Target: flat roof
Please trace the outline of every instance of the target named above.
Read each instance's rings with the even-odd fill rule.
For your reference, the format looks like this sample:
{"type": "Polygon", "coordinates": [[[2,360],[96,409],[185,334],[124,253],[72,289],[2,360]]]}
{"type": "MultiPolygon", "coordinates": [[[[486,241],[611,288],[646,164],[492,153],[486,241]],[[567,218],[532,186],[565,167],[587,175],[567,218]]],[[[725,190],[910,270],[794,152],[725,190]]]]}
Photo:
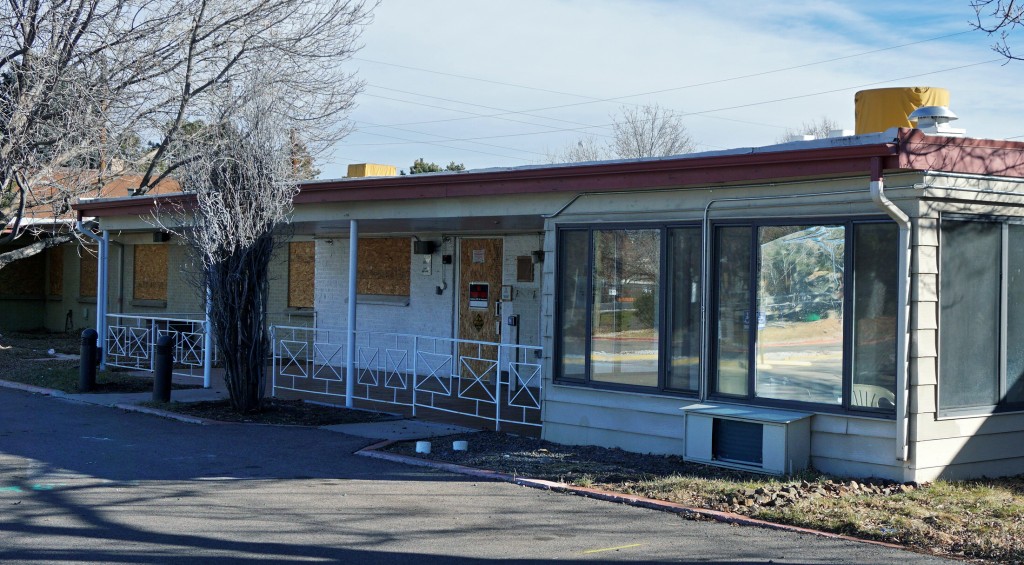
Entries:
{"type": "MultiPolygon", "coordinates": [[[[762,181],[857,175],[874,175],[902,171],[939,171],[988,176],[1024,178],[1024,142],[929,135],[915,129],[894,128],[885,132],[689,154],[669,157],[526,166],[382,177],[324,179],[301,182],[294,201],[296,205],[326,203],[531,194],[597,192],[716,186],[762,181]]],[[[84,199],[72,205],[80,215],[97,217],[148,214],[157,203],[187,206],[194,197],[188,193],[115,198],[84,199]]]]}

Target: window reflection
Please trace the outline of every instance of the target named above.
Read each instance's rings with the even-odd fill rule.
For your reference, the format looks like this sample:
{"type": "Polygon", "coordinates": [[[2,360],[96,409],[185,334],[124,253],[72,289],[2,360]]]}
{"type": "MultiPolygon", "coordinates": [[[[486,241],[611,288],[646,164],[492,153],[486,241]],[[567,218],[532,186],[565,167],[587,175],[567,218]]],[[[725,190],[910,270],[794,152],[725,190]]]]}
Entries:
{"type": "Polygon", "coordinates": [[[561,326],[560,360],[561,366],[560,374],[564,379],[585,379],[587,288],[587,277],[588,233],[584,231],[566,231],[561,234],[559,248],[559,311],[561,326]]]}
{"type": "Polygon", "coordinates": [[[669,368],[667,387],[674,390],[697,391],[700,377],[701,332],[700,321],[701,288],[700,281],[701,257],[701,241],[700,228],[677,228],[669,231],[669,238],[671,269],[670,289],[671,317],[671,349],[670,354],[671,364],[669,368]]]}
{"type": "Polygon", "coordinates": [[[718,332],[716,373],[716,391],[721,394],[746,395],[748,370],[750,295],[750,227],[722,227],[717,232],[716,248],[718,252],[717,325],[718,332]]]}
{"type": "Polygon", "coordinates": [[[591,379],[600,382],[653,387],[658,386],[659,316],[660,244],[661,230],[600,230],[594,232],[594,252],[592,310],[591,379]]]}
{"type": "Polygon", "coordinates": [[[898,237],[898,228],[894,223],[857,225],[854,229],[854,316],[853,373],[851,406],[895,411],[897,283],[897,260],[891,259],[898,237]]]}
{"type": "Polygon", "coordinates": [[[759,259],[759,274],[757,300],[757,356],[755,390],[758,397],[830,404],[842,404],[843,346],[843,321],[845,228],[841,226],[765,226],[758,229],[759,259]]]}

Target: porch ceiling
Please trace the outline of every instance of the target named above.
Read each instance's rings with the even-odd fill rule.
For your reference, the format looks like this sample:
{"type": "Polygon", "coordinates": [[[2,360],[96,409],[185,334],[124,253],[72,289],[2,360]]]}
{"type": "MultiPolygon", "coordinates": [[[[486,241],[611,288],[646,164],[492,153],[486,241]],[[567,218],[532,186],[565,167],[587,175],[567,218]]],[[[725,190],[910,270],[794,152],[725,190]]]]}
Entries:
{"type": "MultiPolygon", "coordinates": [[[[542,232],[545,224],[541,215],[504,215],[499,216],[399,218],[377,219],[359,219],[358,224],[360,235],[383,235],[433,233],[448,233],[469,234],[527,232],[542,232]]],[[[301,235],[334,235],[347,237],[349,230],[349,220],[345,219],[293,222],[294,233],[301,235]]]]}

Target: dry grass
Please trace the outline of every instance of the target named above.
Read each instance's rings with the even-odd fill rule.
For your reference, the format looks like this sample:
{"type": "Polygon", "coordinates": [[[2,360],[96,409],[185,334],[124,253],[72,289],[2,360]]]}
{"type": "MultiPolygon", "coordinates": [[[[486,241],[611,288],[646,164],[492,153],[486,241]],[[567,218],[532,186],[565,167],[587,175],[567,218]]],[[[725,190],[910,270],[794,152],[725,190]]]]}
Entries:
{"type": "MultiPolygon", "coordinates": [[[[694,507],[727,511],[770,521],[898,544],[939,554],[1014,563],[1024,561],[1024,477],[953,482],[939,481],[930,484],[909,486],[877,481],[864,486],[809,471],[794,477],[774,477],[685,462],[677,456],[644,455],[590,446],[565,446],[530,438],[487,432],[435,439],[428,458],[520,476],[557,481],[674,502],[694,507]],[[760,493],[772,493],[789,488],[799,493],[784,504],[772,502],[744,505],[743,500],[762,499],[760,493]],[[453,440],[468,440],[470,448],[467,452],[451,451],[453,440]]],[[[389,451],[416,457],[413,442],[393,444],[389,451]]]]}
{"type": "MultiPolygon", "coordinates": [[[[78,393],[79,375],[79,361],[75,359],[63,359],[49,353],[50,348],[58,355],[78,355],[80,346],[80,336],[68,333],[30,333],[6,333],[0,339],[0,379],[72,393],[78,393]]],[[[97,372],[95,393],[131,393],[152,391],[153,386],[152,378],[108,371],[97,372]]],[[[193,388],[197,386],[173,384],[174,389],[193,388]]]]}

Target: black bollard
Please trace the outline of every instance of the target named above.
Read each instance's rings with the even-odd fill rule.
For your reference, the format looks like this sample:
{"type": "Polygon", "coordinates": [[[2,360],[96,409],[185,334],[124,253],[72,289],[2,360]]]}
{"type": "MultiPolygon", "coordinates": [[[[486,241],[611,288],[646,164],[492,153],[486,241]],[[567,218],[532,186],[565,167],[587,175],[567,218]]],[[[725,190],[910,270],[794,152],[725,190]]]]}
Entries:
{"type": "Polygon", "coordinates": [[[153,394],[152,398],[153,402],[160,402],[165,403],[170,401],[173,357],[172,348],[172,337],[164,335],[157,339],[155,350],[154,365],[155,365],[153,394]]]}
{"type": "Polygon", "coordinates": [[[96,380],[97,352],[97,334],[96,330],[90,328],[83,331],[81,337],[80,360],[79,389],[79,393],[86,393],[90,392],[95,388],[96,380]]]}

